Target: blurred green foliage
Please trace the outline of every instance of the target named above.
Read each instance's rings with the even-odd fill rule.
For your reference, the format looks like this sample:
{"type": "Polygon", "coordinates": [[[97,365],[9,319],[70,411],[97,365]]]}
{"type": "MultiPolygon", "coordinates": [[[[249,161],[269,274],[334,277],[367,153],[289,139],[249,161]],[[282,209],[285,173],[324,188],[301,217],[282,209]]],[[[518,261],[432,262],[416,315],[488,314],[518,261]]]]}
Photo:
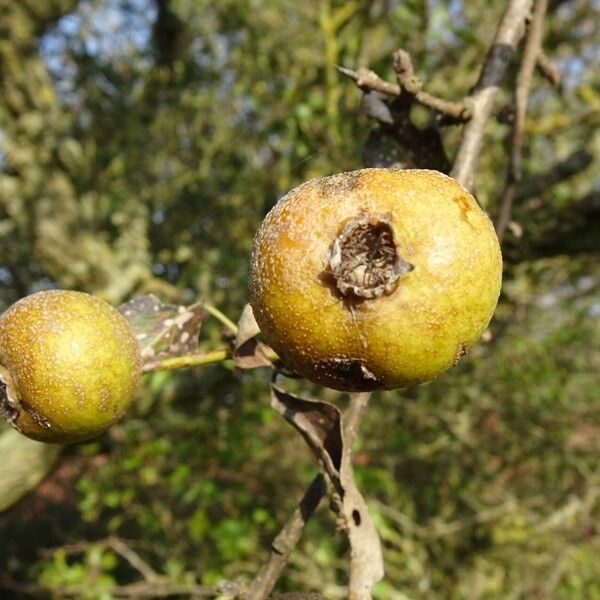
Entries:
{"type": "MultiPolygon", "coordinates": [[[[33,291],[55,286],[91,291],[115,303],[151,291],[166,301],[190,302],[205,297],[235,320],[245,302],[247,262],[253,234],[264,214],[287,190],[308,178],[360,167],[361,146],[373,124],[358,112],[360,92],[335,72],[334,65],[367,66],[393,81],[390,53],[400,45],[410,52],[428,91],[453,100],[469,92],[503,7],[483,0],[454,1],[228,0],[0,0],[0,300],[4,306],[33,291]]],[[[600,70],[598,1],[552,1],[544,45],[564,76],[560,94],[537,76],[530,104],[524,174],[506,247],[505,285],[489,341],[478,346],[460,366],[437,381],[419,388],[375,395],[356,451],[357,475],[385,544],[386,580],[377,586],[377,598],[529,598],[600,599],[600,257],[600,134],[600,70]]],[[[28,498],[0,518],[0,582],[14,597],[43,597],[42,591],[81,585],[81,597],[112,599],[110,588],[139,580],[141,572],[105,542],[113,536],[123,540],[168,582],[213,585],[222,579],[251,578],[265,559],[268,545],[316,472],[314,462],[295,433],[268,408],[268,375],[262,370],[241,373],[228,365],[147,376],[134,412],[98,441],[68,448],[57,472],[28,498]]],[[[323,508],[310,523],[279,588],[314,589],[333,599],[344,597],[347,549],[331,515],[323,508]]],[[[506,124],[492,122],[477,179],[477,197],[492,216],[496,213],[506,160],[506,124]]],[[[207,348],[219,341],[219,324],[206,320],[202,345],[207,348]]],[[[461,130],[443,129],[446,152],[452,157],[461,130]]],[[[305,391],[345,403],[344,396],[302,384],[305,391]]]]}

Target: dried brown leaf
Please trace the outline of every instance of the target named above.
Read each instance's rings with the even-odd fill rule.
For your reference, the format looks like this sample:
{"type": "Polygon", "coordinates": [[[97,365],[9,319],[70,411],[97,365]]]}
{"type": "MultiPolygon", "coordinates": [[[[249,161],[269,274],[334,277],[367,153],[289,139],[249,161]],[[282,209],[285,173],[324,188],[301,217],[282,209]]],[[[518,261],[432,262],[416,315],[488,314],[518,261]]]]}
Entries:
{"type": "Polygon", "coordinates": [[[180,305],[162,303],[158,298],[150,294],[134,298],[120,306],[119,310],[130,324],[136,336],[145,366],[161,359],[187,355],[195,352],[197,348],[199,335],[203,318],[203,308],[201,303],[197,303],[188,307],[180,305]]]}
{"type": "Polygon", "coordinates": [[[341,466],[343,449],[340,412],[334,405],[321,401],[305,399],[285,391],[272,382],[271,391],[271,404],[283,417],[299,431],[315,455],[321,462],[327,474],[337,491],[342,491],[339,485],[340,477],[339,470],[341,466]]]}
{"type": "Polygon", "coordinates": [[[243,369],[250,369],[265,366],[272,366],[271,362],[266,356],[267,346],[257,339],[260,329],[254,317],[252,309],[250,305],[246,303],[238,323],[238,332],[234,344],[234,351],[233,356],[236,366],[243,369]]]}
{"type": "Polygon", "coordinates": [[[350,544],[351,560],[349,598],[355,600],[370,599],[372,586],[383,577],[383,560],[380,540],[362,495],[356,486],[352,466],[352,438],[345,430],[342,415],[337,407],[327,402],[303,398],[287,392],[273,382],[271,388],[271,405],[289,422],[299,431],[313,452],[320,461],[337,495],[337,509],[342,517],[350,544]]]}

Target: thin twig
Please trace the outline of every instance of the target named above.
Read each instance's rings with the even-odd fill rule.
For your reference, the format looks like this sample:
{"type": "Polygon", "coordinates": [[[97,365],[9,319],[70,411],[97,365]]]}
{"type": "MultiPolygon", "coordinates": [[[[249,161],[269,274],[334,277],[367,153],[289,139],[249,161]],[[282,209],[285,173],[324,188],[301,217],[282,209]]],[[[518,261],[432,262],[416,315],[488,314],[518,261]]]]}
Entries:
{"type": "Polygon", "coordinates": [[[454,122],[463,122],[469,120],[471,116],[469,107],[463,102],[454,102],[445,100],[434,96],[422,90],[422,83],[419,77],[415,74],[414,69],[410,55],[404,49],[397,49],[393,56],[393,65],[401,88],[413,97],[415,101],[425,106],[450,119],[454,122]]]}
{"type": "Polygon", "coordinates": [[[415,74],[410,57],[405,51],[400,49],[394,55],[394,67],[398,77],[399,85],[390,83],[380,78],[374,71],[364,68],[360,68],[355,71],[346,67],[336,66],[339,72],[355,81],[358,87],[365,91],[375,91],[395,98],[405,91],[417,102],[447,117],[453,122],[469,120],[470,116],[469,107],[463,103],[447,101],[436,97],[422,90],[422,83],[415,74]]]}
{"type": "MultiPolygon", "coordinates": [[[[203,597],[210,598],[215,597],[217,590],[203,586],[194,584],[178,584],[169,582],[166,578],[162,578],[158,581],[150,582],[139,582],[123,585],[110,585],[100,588],[103,593],[115,598],[166,598],[176,596],[194,597],[199,598],[203,597]]],[[[90,585],[45,586],[41,584],[16,582],[0,576],[0,590],[16,592],[38,597],[50,593],[65,599],[79,599],[90,593],[90,585]]]]}
{"type": "Polygon", "coordinates": [[[272,542],[269,557],[252,583],[246,595],[246,600],[262,600],[269,597],[274,588],[276,583],[288,562],[291,553],[298,543],[306,523],[319,504],[326,492],[325,477],[319,473],[313,480],[298,506],[272,542]]]}
{"type": "Polygon", "coordinates": [[[537,59],[536,67],[542,75],[555,89],[561,89],[562,79],[560,72],[556,66],[543,51],[540,49],[537,59]]]}
{"type": "Polygon", "coordinates": [[[139,555],[120,539],[116,537],[109,537],[105,544],[122,557],[136,570],[142,575],[147,582],[159,581],[160,577],[139,555]]]}
{"type": "Polygon", "coordinates": [[[472,113],[472,117],[465,126],[459,149],[457,153],[451,175],[469,189],[473,188],[473,183],[483,142],[486,125],[491,116],[495,98],[518,43],[524,33],[526,20],[530,12],[531,0],[511,0],[501,20],[492,45],[486,57],[477,83],[468,99],[472,113]]]}
{"type": "Polygon", "coordinates": [[[527,106],[533,74],[539,54],[542,42],[544,21],[547,10],[547,0],[536,0],[532,20],[530,24],[522,60],[517,76],[514,97],[515,112],[511,135],[511,145],[508,168],[496,226],[496,231],[499,241],[502,242],[510,217],[516,188],[521,178],[521,164],[527,106]]]}
{"type": "Polygon", "coordinates": [[[394,97],[398,96],[402,91],[399,85],[390,83],[380,78],[374,71],[364,68],[360,68],[356,71],[342,66],[336,65],[336,69],[342,74],[354,80],[359,88],[366,91],[376,91],[394,97]]]}

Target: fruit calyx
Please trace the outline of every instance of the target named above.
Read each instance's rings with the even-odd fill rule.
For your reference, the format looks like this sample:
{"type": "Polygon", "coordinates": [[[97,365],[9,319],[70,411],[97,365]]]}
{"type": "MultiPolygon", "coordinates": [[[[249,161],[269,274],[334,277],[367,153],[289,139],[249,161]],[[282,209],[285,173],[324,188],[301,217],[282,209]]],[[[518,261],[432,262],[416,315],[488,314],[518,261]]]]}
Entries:
{"type": "Polygon", "coordinates": [[[0,364],[0,418],[4,419],[13,426],[15,426],[19,411],[18,404],[18,400],[15,399],[12,391],[13,387],[11,383],[11,377],[0,364]]]}
{"type": "Polygon", "coordinates": [[[393,229],[390,224],[392,218],[391,214],[375,215],[361,211],[358,216],[345,222],[332,244],[328,260],[328,275],[333,281],[337,292],[346,298],[369,299],[392,293],[395,289],[401,276],[413,270],[415,266],[404,260],[398,251],[393,229]]]}
{"type": "Polygon", "coordinates": [[[50,421],[22,400],[15,391],[15,386],[12,378],[5,367],[0,364],[0,417],[6,421],[19,432],[23,432],[23,424],[27,425],[32,422],[41,429],[49,431],[52,427],[50,421]]]}

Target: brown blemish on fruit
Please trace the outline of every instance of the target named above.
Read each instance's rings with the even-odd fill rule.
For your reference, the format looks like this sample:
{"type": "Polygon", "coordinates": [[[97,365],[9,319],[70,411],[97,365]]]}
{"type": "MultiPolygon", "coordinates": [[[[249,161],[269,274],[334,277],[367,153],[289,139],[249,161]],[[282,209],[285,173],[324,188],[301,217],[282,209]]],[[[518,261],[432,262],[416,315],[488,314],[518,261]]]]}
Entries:
{"type": "Polygon", "coordinates": [[[44,429],[51,429],[52,427],[51,422],[37,411],[27,404],[21,401],[21,403],[23,410],[31,419],[36,424],[40,427],[44,429]]]}
{"type": "Polygon", "coordinates": [[[465,356],[466,355],[468,350],[468,346],[463,342],[459,342],[457,348],[457,350],[454,357],[454,366],[455,366],[460,362],[461,358],[465,356]]]}
{"type": "Polygon", "coordinates": [[[320,370],[333,382],[344,387],[335,389],[350,389],[354,391],[371,391],[380,388],[381,384],[379,380],[364,364],[362,360],[358,358],[336,357],[333,358],[320,360],[316,366],[320,370]]]}
{"type": "Polygon", "coordinates": [[[458,206],[461,212],[460,218],[470,226],[474,228],[472,224],[469,219],[469,214],[473,209],[473,207],[467,198],[464,195],[454,196],[453,200],[458,206]]]}
{"type": "Polygon", "coordinates": [[[348,192],[353,190],[358,186],[360,178],[360,173],[354,172],[348,172],[325,177],[319,180],[318,181],[318,191],[323,196],[329,197],[330,195],[348,192]]]}
{"type": "Polygon", "coordinates": [[[371,215],[362,211],[358,216],[345,222],[331,246],[326,274],[321,279],[327,281],[327,274],[334,284],[337,292],[347,299],[372,299],[394,291],[401,276],[413,270],[414,266],[403,259],[399,254],[394,237],[394,233],[390,223],[392,219],[391,214],[371,215]]]}
{"type": "Polygon", "coordinates": [[[111,395],[109,390],[104,386],[100,390],[100,402],[98,405],[98,412],[106,412],[111,404],[111,395]]]}

